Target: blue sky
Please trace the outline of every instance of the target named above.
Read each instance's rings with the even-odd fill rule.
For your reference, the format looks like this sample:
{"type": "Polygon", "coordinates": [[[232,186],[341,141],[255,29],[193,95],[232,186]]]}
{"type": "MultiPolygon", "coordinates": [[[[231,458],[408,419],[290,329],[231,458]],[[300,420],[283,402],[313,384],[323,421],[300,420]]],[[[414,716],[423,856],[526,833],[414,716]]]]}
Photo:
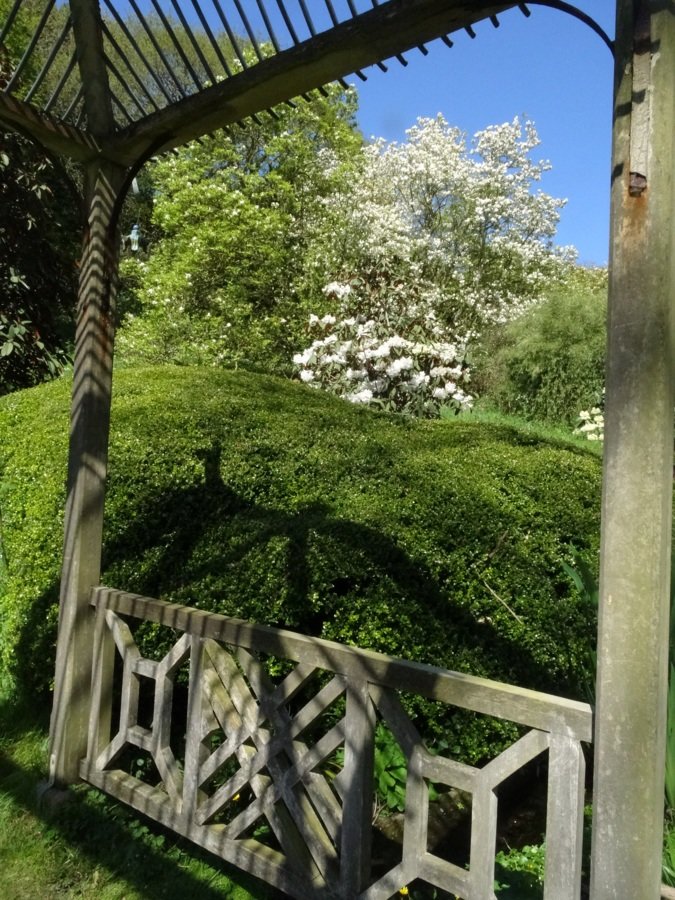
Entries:
{"type": "MultiPolygon", "coordinates": [[[[434,116],[440,111],[449,122],[471,134],[489,125],[526,116],[535,122],[542,142],[539,153],[554,165],[541,184],[547,193],[568,199],[558,231],[558,243],[575,245],[582,264],[607,264],[613,63],[609,50],[587,26],[558,11],[532,6],[530,19],[516,9],[500,16],[501,27],[496,29],[488,22],[477,25],[474,41],[464,32],[453,36],[453,49],[434,41],[426,58],[418,50],[405,55],[410,62],[407,68],[392,60],[386,75],[375,68],[367,69],[368,82],[347,79],[358,88],[360,103],[359,123],[365,135],[401,141],[418,116],[434,116]]],[[[614,0],[581,0],[580,6],[614,37],[614,0]]]]}
{"type": "MultiPolygon", "coordinates": [[[[405,55],[410,63],[405,69],[395,60],[389,62],[389,72],[385,74],[375,67],[367,69],[368,80],[364,85],[355,77],[346,79],[358,88],[360,100],[359,122],[364,135],[403,141],[406,130],[421,116],[433,117],[441,111],[449,123],[471,134],[490,125],[512,120],[516,116],[527,117],[535,123],[541,139],[540,155],[552,162],[553,169],[545,177],[541,187],[550,195],[568,199],[558,231],[558,243],[576,246],[581,264],[607,264],[613,63],[608,47],[586,25],[559,11],[533,5],[528,19],[517,8],[500,16],[501,26],[496,30],[489,21],[477,24],[473,41],[464,31],[453,36],[454,45],[451,50],[438,40],[431,44],[426,58],[417,49],[405,55]]],[[[613,36],[615,0],[576,0],[580,7],[613,36]]],[[[283,46],[291,41],[274,0],[265,0],[264,6],[283,46]]],[[[325,0],[305,0],[319,29],[331,27],[325,0]]],[[[257,0],[240,0],[255,33],[265,34],[257,0]]],[[[244,31],[233,0],[220,0],[238,34],[244,31]]],[[[288,3],[302,41],[308,34],[299,15],[297,0],[288,3]]],[[[340,20],[350,16],[347,0],[331,0],[340,20]]],[[[352,0],[359,13],[371,9],[373,0],[352,0]]],[[[117,6],[123,13],[129,8],[125,0],[118,0],[117,6]]],[[[137,0],[148,11],[150,0],[137,0]]]]}

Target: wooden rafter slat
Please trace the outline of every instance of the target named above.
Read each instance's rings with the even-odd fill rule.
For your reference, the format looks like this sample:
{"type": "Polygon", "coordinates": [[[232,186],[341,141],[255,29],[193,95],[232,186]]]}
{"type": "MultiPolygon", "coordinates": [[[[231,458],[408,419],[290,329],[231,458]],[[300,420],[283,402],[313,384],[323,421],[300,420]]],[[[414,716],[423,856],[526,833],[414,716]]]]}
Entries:
{"type": "Polygon", "coordinates": [[[143,28],[166,71],[177,89],[180,96],[185,97],[186,93],[180,81],[177,77],[170,63],[160,45],[152,29],[143,15],[135,0],[129,0],[130,5],[143,28]]]}
{"type": "Polygon", "coordinates": [[[206,36],[226,75],[230,77],[232,73],[230,66],[223,53],[219,42],[216,38],[213,32],[198,0],[191,0],[191,4],[198,18],[206,36]]]}
{"type": "Polygon", "coordinates": [[[65,41],[72,29],[72,20],[69,14],[57,39],[51,49],[45,62],[25,96],[25,101],[29,103],[41,85],[43,81],[56,59],[65,41]]]}
{"type": "Polygon", "coordinates": [[[233,0],[235,7],[245,29],[249,41],[254,49],[259,61],[262,61],[264,57],[254,31],[246,14],[239,0],[233,0]]]}
{"type": "Polygon", "coordinates": [[[3,25],[0,29],[0,44],[3,44],[13,24],[23,2],[23,0],[15,0],[15,1],[3,25]]]}
{"type": "Polygon", "coordinates": [[[243,69],[249,68],[245,56],[233,30],[229,20],[225,15],[223,9],[219,0],[212,0],[213,6],[219,18],[235,54],[243,69]]]}
{"type": "Polygon", "coordinates": [[[281,53],[281,47],[274,29],[272,26],[266,7],[263,0],[256,0],[257,6],[259,10],[269,38],[276,53],[281,53]]]}
{"type": "Polygon", "coordinates": [[[45,104],[44,111],[49,114],[60,98],[63,91],[76,66],[77,61],[75,51],[73,51],[63,72],[58,82],[49,98],[45,104]]]}
{"type": "Polygon", "coordinates": [[[150,0],[155,11],[164,28],[165,33],[168,35],[176,51],[180,57],[194,83],[195,88],[199,90],[203,87],[203,83],[188,57],[182,44],[177,35],[171,22],[164,12],[160,3],[156,0],[150,0]]]}
{"type": "MultiPolygon", "coordinates": [[[[138,110],[140,115],[143,115],[145,111],[145,106],[142,100],[134,92],[122,74],[114,61],[108,55],[107,60],[107,65],[111,73],[131,101],[138,110]]],[[[146,94],[156,110],[160,108],[152,99],[151,95],[146,94]]],[[[120,106],[125,106],[115,92],[114,97],[118,101],[120,106]]],[[[141,81],[140,85],[143,90],[145,89],[141,81]]],[[[133,122],[133,117],[129,117],[133,122]]]]}
{"type": "Polygon", "coordinates": [[[264,60],[254,67],[176,104],[131,126],[112,138],[106,148],[112,159],[132,162],[146,150],[166,138],[160,149],[171,149],[197,136],[246,118],[285,101],[290,96],[297,96],[367,66],[462,27],[508,9],[512,3],[483,0],[469,7],[457,0],[390,0],[385,4],[347,21],[316,37],[264,60]]]}
{"type": "Polygon", "coordinates": [[[300,8],[306,23],[311,36],[315,36],[317,32],[310,14],[307,7],[305,0],[298,0],[300,8]]]}
{"type": "MultiPolygon", "coordinates": [[[[172,99],[163,82],[153,67],[148,61],[131,31],[111,0],[104,0],[105,5],[114,19],[117,25],[146,70],[153,80],[167,101],[171,103],[172,99]]],[[[130,60],[129,65],[130,69],[135,70],[130,60]]]]}
{"type": "Polygon", "coordinates": [[[196,38],[193,30],[189,24],[177,0],[171,0],[172,5],[178,19],[183,30],[203,68],[206,77],[213,83],[217,81],[216,76],[201,48],[196,38]]]}
{"type": "MultiPolygon", "coordinates": [[[[154,109],[159,110],[160,108],[148,87],[139,76],[135,68],[131,65],[129,60],[126,55],[122,50],[114,36],[104,21],[103,26],[104,34],[110,45],[119,59],[125,66],[127,70],[154,109]]],[[[145,110],[144,105],[133,92],[119,71],[116,64],[108,53],[107,58],[108,66],[117,79],[131,97],[131,98],[142,114],[145,110]]]]}
{"type": "Polygon", "coordinates": [[[32,34],[31,39],[7,84],[6,91],[11,92],[12,88],[17,84],[25,68],[33,54],[55,4],[55,0],[48,0],[47,4],[32,34]]]}
{"type": "Polygon", "coordinates": [[[84,162],[95,158],[100,152],[100,146],[93,136],[69,124],[37,110],[32,106],[10,95],[0,92],[0,119],[18,128],[27,130],[42,146],[53,152],[66,155],[84,162]]]}

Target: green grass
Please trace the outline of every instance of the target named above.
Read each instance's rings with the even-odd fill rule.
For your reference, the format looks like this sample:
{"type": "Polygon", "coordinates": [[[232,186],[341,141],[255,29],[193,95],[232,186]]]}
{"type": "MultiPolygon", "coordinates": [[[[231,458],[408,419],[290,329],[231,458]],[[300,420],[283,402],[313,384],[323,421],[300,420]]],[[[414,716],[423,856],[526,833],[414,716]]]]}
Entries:
{"type": "Polygon", "coordinates": [[[533,420],[529,420],[523,417],[504,413],[491,408],[478,406],[472,410],[460,413],[457,417],[451,412],[447,418],[452,420],[456,418],[460,421],[471,421],[488,425],[514,429],[519,435],[549,443],[560,448],[578,448],[584,451],[592,453],[601,458],[604,445],[600,442],[589,441],[584,436],[574,434],[572,429],[563,425],[556,425],[533,420]]]}
{"type": "Polygon", "coordinates": [[[61,900],[67,898],[82,900],[191,900],[269,900],[282,896],[257,880],[221,864],[218,860],[135,815],[98,792],[81,784],[70,792],[71,796],[38,800],[39,786],[45,777],[47,756],[47,714],[24,709],[0,700],[0,896],[5,900],[61,900]]]}

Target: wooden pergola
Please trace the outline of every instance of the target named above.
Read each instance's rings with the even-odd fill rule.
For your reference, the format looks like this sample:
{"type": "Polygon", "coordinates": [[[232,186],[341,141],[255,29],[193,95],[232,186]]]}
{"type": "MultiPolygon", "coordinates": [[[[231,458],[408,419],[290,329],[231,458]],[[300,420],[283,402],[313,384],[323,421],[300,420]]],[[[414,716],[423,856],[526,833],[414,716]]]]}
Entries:
{"type": "MultiPolygon", "coordinates": [[[[94,617],[89,596],[99,582],[112,377],[114,312],[119,250],[117,223],[120,207],[136,173],[149,158],[228,125],[275,112],[277,104],[299,102],[327,84],[373,65],[381,66],[438,38],[451,45],[451,34],[516,8],[527,14],[533,4],[481,0],[179,0],[124,3],[124,14],[113,0],[70,0],[67,6],[16,0],[0,25],[0,52],[10,63],[10,78],[0,86],[0,123],[28,135],[48,151],[76,161],[83,168],[86,220],[79,292],[61,602],[49,769],[54,785],[79,781],[90,718],[94,617]],[[33,27],[11,59],[6,46],[17,46],[18,27],[28,11],[33,27]],[[185,77],[175,78],[178,63],[185,77]]],[[[610,297],[598,654],[591,898],[595,900],[648,900],[660,894],[670,583],[673,440],[673,303],[675,296],[673,213],[675,206],[675,0],[617,0],[617,35],[613,44],[587,15],[560,0],[536,0],[587,22],[615,52],[615,80],[611,212],[610,297]]],[[[579,790],[578,775],[570,772],[570,790],[579,790]]],[[[551,888],[546,897],[575,896],[551,888]]]]}

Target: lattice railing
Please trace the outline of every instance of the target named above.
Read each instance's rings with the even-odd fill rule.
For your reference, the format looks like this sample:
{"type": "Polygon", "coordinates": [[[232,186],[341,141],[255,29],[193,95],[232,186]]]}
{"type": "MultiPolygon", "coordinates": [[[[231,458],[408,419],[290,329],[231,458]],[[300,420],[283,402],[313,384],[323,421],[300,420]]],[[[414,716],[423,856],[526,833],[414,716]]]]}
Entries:
{"type": "Polygon", "coordinates": [[[88,754],[81,767],[82,778],[239,867],[254,874],[298,899],[392,898],[403,885],[430,885],[467,900],[492,900],[499,785],[538,755],[548,752],[545,900],[572,900],[580,896],[584,761],[580,742],[591,740],[591,710],[587,705],[185,607],[99,587],[91,597],[98,616],[88,754]],[[530,730],[480,769],[429,752],[401,702],[401,692],[512,721],[530,730]],[[399,859],[374,862],[372,853],[374,735],[377,721],[385,723],[407,759],[406,803],[399,859]],[[429,840],[429,785],[450,786],[470,795],[471,833],[469,866],[463,868],[434,853],[429,840]],[[149,623],[169,640],[162,660],[142,657],[134,629],[149,623]]]}

